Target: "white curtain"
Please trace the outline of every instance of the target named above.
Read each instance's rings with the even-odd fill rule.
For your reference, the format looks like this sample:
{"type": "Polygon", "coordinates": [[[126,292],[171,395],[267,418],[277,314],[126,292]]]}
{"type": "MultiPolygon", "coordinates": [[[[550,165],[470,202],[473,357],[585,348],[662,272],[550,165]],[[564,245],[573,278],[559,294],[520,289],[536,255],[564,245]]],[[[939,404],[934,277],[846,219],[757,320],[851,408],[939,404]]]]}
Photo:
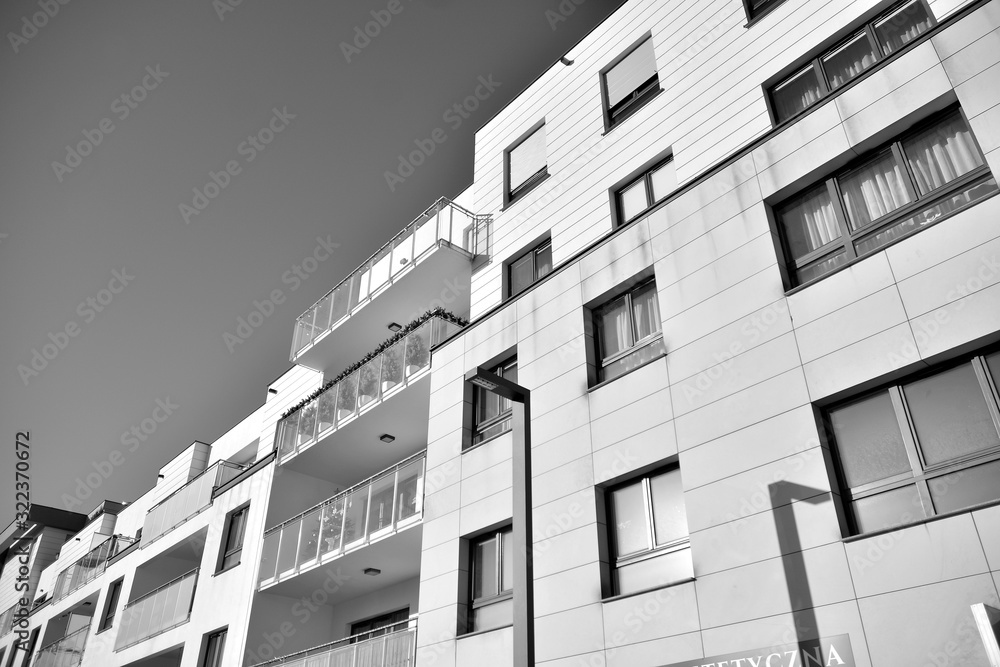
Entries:
{"type": "Polygon", "coordinates": [[[780,216],[794,259],[797,259],[827,244],[840,236],[840,230],[829,195],[825,186],[808,194],[800,201],[784,211],[780,216]]]}
{"type": "Polygon", "coordinates": [[[656,290],[654,285],[650,285],[633,294],[633,314],[638,341],[661,329],[656,290]]]}
{"type": "Polygon", "coordinates": [[[609,304],[603,311],[601,321],[601,332],[604,350],[603,355],[608,357],[631,346],[631,330],[626,299],[622,297],[609,304]]]}
{"type": "Polygon", "coordinates": [[[876,62],[876,56],[870,45],[866,34],[862,34],[851,43],[830,56],[824,58],[824,67],[832,88],[837,88],[855,77],[876,62]]]}
{"type": "Polygon", "coordinates": [[[876,26],[876,33],[886,56],[901,48],[931,27],[931,20],[928,16],[921,2],[916,1],[911,3],[883,21],[876,26]]]}
{"type": "Polygon", "coordinates": [[[822,95],[822,90],[811,65],[809,68],[774,89],[772,97],[776,117],[779,123],[818,101],[822,95]]]}
{"type": "Polygon", "coordinates": [[[841,188],[852,228],[856,230],[909,202],[910,198],[905,187],[901,168],[895,161],[891,153],[887,152],[876,160],[840,179],[841,188]]]}
{"type": "Polygon", "coordinates": [[[904,148],[921,194],[926,194],[983,164],[982,159],[963,118],[956,114],[905,142],[904,148]]]}

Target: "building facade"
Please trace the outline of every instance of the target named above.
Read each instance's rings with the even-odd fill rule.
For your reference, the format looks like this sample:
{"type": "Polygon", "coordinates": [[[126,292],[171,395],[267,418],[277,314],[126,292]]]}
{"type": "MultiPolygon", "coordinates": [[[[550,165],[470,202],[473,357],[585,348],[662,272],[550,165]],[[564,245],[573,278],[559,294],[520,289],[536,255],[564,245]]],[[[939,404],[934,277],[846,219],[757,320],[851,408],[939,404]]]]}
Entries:
{"type": "Polygon", "coordinates": [[[30,613],[14,624],[37,639],[14,652],[12,630],[0,642],[5,667],[95,664],[159,666],[512,665],[527,636],[539,665],[860,665],[995,665],[1000,607],[1000,203],[1000,0],[705,0],[629,0],[477,132],[474,185],[453,199],[437,201],[295,321],[290,370],[269,385],[265,404],[215,443],[195,443],[163,468],[154,488],[130,504],[106,503],[82,519],[50,518],[21,541],[38,545],[30,613]],[[530,393],[530,419],[500,391],[509,382],[530,393]],[[525,521],[521,475],[529,475],[531,538],[519,548],[525,521]],[[517,582],[527,562],[531,587],[517,582]]]}

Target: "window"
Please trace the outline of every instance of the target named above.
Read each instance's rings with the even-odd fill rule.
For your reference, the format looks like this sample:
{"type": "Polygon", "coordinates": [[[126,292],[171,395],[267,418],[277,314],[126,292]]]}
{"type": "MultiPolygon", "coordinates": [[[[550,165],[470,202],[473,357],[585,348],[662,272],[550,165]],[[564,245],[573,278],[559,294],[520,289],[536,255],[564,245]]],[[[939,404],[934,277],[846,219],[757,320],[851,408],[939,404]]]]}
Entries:
{"type": "Polygon", "coordinates": [[[227,516],[223,546],[223,550],[218,571],[222,571],[238,565],[240,562],[248,513],[250,505],[245,505],[233,511],[227,516]]]}
{"type": "Polygon", "coordinates": [[[513,563],[512,556],[513,534],[511,525],[473,540],[471,544],[471,603],[470,626],[472,632],[496,628],[512,624],[513,620],[513,563]]]}
{"type": "Polygon", "coordinates": [[[744,0],[744,4],[748,20],[752,21],[761,17],[782,3],[785,0],[744,0]]]}
{"type": "Polygon", "coordinates": [[[814,58],[807,65],[769,89],[775,123],[781,123],[796,115],[847,83],[933,27],[934,20],[923,0],[910,0],[902,5],[898,5],[865,24],[844,41],[814,58]]]}
{"type": "Polygon", "coordinates": [[[604,115],[606,129],[610,128],[633,113],[640,108],[660,91],[653,45],[651,36],[647,36],[613,63],[601,73],[604,115]]]}
{"type": "Polygon", "coordinates": [[[659,163],[625,186],[617,192],[617,203],[619,214],[619,224],[624,224],[638,217],[657,203],[663,200],[677,188],[677,179],[672,156],[664,162],[659,163]]]}
{"type": "Polygon", "coordinates": [[[112,627],[116,614],[123,582],[122,577],[110,585],[103,612],[97,631],[102,631],[112,627]]]}
{"type": "Polygon", "coordinates": [[[355,622],[351,624],[350,634],[352,643],[369,639],[403,629],[407,626],[409,617],[409,606],[399,610],[362,621],[355,622]]]}
{"type": "Polygon", "coordinates": [[[919,520],[1000,498],[1000,402],[997,395],[997,382],[1000,377],[1000,351],[986,356],[975,356],[960,363],[884,388],[828,410],[825,415],[826,428],[835,442],[843,495],[849,508],[853,533],[866,533],[919,520]]]}
{"type": "Polygon", "coordinates": [[[227,628],[210,634],[207,637],[203,667],[221,667],[223,654],[227,636],[227,628]]]}
{"type": "Polygon", "coordinates": [[[520,139],[510,148],[505,151],[505,206],[533,188],[547,175],[547,167],[545,126],[543,122],[520,139]]]}
{"type": "Polygon", "coordinates": [[[693,567],[690,555],[689,535],[679,467],[661,470],[610,488],[605,493],[608,509],[614,589],[614,595],[624,594],[658,587],[693,577],[693,567]]]}
{"type": "Polygon", "coordinates": [[[774,211],[782,234],[790,272],[796,284],[805,283],[878,249],[897,239],[920,230],[941,218],[997,191],[997,185],[960,110],[954,109],[896,139],[891,143],[866,155],[853,166],[777,206],[774,211]]]}
{"type": "Polygon", "coordinates": [[[546,239],[542,243],[510,262],[508,269],[508,296],[513,297],[552,271],[552,258],[551,239],[546,239]]]}
{"type": "MultiPolygon", "coordinates": [[[[511,429],[512,406],[511,400],[477,386],[473,386],[473,402],[474,418],[472,445],[478,444],[506,432],[511,429]]],[[[514,358],[490,370],[496,374],[513,382],[517,383],[517,362],[514,358]]]]}
{"type": "Polygon", "coordinates": [[[28,667],[31,663],[31,658],[39,637],[41,628],[35,628],[30,635],[26,646],[22,644],[15,643],[11,653],[10,660],[7,667],[12,666],[20,649],[24,651],[24,656],[21,662],[21,667],[28,667]]]}
{"type": "Polygon", "coordinates": [[[600,307],[594,313],[599,366],[598,382],[610,380],[646,363],[664,352],[655,281],[649,279],[600,307]]]}

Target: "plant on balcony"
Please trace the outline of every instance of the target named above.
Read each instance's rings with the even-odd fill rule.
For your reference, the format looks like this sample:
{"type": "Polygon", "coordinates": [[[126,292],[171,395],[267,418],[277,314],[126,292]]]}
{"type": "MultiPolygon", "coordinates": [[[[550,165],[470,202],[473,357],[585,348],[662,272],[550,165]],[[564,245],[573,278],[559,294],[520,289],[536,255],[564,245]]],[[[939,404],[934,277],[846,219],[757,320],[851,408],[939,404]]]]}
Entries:
{"type": "Polygon", "coordinates": [[[343,419],[354,413],[357,399],[357,381],[348,377],[347,381],[341,382],[338,391],[338,419],[343,419]]]}
{"type": "Polygon", "coordinates": [[[391,389],[401,381],[402,377],[402,360],[405,344],[406,343],[397,341],[391,345],[387,347],[383,355],[382,368],[382,390],[383,394],[391,389]]]}
{"type": "Polygon", "coordinates": [[[336,398],[332,392],[327,391],[320,395],[317,402],[317,415],[319,422],[319,432],[324,431],[334,424],[335,402],[336,398]]]}
{"type": "Polygon", "coordinates": [[[379,364],[376,357],[361,367],[360,371],[359,388],[359,408],[376,399],[379,393],[379,364]]]}
{"type": "Polygon", "coordinates": [[[417,333],[415,333],[408,338],[406,345],[406,375],[408,376],[418,371],[426,366],[429,360],[429,351],[425,337],[417,333]]]}
{"type": "Polygon", "coordinates": [[[298,444],[301,445],[309,441],[313,438],[316,414],[316,408],[314,402],[303,408],[300,415],[298,430],[298,444]]]}

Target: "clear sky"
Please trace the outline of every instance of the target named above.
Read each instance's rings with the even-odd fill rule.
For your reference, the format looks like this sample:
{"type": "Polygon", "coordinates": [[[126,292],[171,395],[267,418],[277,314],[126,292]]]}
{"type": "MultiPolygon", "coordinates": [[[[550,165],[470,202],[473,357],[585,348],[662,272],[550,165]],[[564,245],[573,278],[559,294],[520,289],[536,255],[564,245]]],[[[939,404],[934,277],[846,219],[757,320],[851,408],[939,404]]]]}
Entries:
{"type": "Polygon", "coordinates": [[[294,319],[439,196],[453,196],[472,183],[474,131],[615,8],[618,0],[562,0],[565,20],[552,24],[561,0],[384,0],[359,1],[153,0],[8,0],[0,4],[0,91],[0,525],[13,519],[16,432],[29,431],[31,501],[86,512],[105,499],[130,501],[155,484],[157,469],[196,439],[210,443],[261,404],[269,382],[287,370],[294,319]],[[384,174],[438,127],[448,136],[412,175],[390,190],[384,174]],[[223,337],[277,288],[286,297],[244,342],[228,345],[223,337]],[[486,101],[458,125],[443,114],[475,91],[480,76],[499,84],[486,101]],[[304,281],[290,273],[318,248],[318,237],[337,247],[304,281]],[[122,435],[155,416],[162,419],[141,443],[122,435]],[[113,468],[95,491],[78,485],[90,473],[113,468]],[[116,467],[105,462],[116,448],[125,455],[116,467]]]}

